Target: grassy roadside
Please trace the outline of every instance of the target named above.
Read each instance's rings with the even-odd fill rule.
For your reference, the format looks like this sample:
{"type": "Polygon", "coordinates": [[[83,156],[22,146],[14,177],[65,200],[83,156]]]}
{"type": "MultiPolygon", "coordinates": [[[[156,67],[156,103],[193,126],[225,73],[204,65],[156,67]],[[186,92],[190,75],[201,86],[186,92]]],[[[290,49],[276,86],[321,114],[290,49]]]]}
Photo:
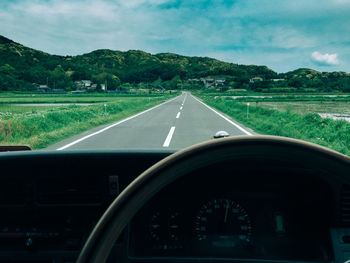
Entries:
{"type": "Polygon", "coordinates": [[[112,101],[107,102],[107,111],[105,112],[104,102],[88,106],[78,106],[74,105],[68,106],[56,107],[21,112],[12,114],[9,112],[0,115],[0,145],[27,145],[34,149],[44,148],[51,144],[73,135],[83,132],[99,125],[110,123],[119,120],[137,113],[154,106],[165,101],[174,96],[166,95],[168,96],[148,97],[122,97],[116,98],[112,101]]]}
{"type": "Polygon", "coordinates": [[[321,118],[318,114],[305,114],[305,115],[289,112],[291,111],[283,112],[263,108],[252,104],[249,109],[249,118],[247,118],[247,105],[241,104],[229,99],[209,97],[201,97],[205,103],[216,108],[221,111],[227,114],[236,120],[258,133],[263,134],[282,136],[300,139],[328,147],[347,155],[350,156],[350,123],[345,121],[321,118]]]}
{"type": "MultiPolygon", "coordinates": [[[[151,97],[172,96],[169,94],[156,93],[148,94],[114,94],[112,93],[108,94],[104,93],[70,94],[36,94],[14,93],[0,93],[0,104],[5,103],[14,103],[18,104],[33,103],[89,103],[108,102],[113,101],[120,98],[138,98],[151,97]]],[[[175,95],[174,92],[172,95],[175,95]]]]}

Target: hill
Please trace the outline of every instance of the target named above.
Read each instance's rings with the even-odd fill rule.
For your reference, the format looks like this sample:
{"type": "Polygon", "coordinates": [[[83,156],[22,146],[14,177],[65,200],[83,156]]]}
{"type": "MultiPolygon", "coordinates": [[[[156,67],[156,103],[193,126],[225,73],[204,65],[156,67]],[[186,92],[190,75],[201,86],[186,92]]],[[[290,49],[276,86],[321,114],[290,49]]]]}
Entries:
{"type": "Polygon", "coordinates": [[[250,76],[257,75],[266,78],[270,78],[277,75],[274,71],[264,66],[248,66],[222,62],[215,59],[204,57],[188,57],[170,53],[163,53],[154,55],[138,50],[130,50],[125,52],[102,49],[85,54],[76,56],[61,56],[51,55],[47,53],[29,48],[4,37],[0,35],[0,89],[4,90],[23,89],[30,89],[31,83],[43,84],[47,84],[51,86],[55,83],[55,87],[68,89],[72,88],[72,81],[86,79],[94,80],[96,82],[101,82],[106,79],[117,84],[121,82],[137,83],[144,82],[153,82],[160,78],[163,81],[168,81],[178,76],[181,79],[205,77],[211,75],[230,75],[248,79],[250,76]]]}
{"type": "Polygon", "coordinates": [[[103,49],[76,56],[57,56],[26,47],[0,35],[0,90],[28,90],[37,88],[32,83],[48,85],[52,88],[59,88],[68,90],[75,89],[74,81],[81,80],[91,80],[97,84],[108,83],[108,87],[112,89],[121,88],[122,83],[153,83],[157,85],[162,84],[166,87],[173,88],[179,87],[178,82],[183,84],[184,80],[212,76],[223,76],[227,79],[226,84],[232,87],[242,87],[259,91],[277,86],[300,88],[308,85],[320,87],[324,90],[329,79],[341,78],[343,82],[335,84],[331,87],[345,91],[349,85],[350,91],[349,73],[323,73],[308,69],[300,69],[282,74],[278,74],[266,66],[244,65],[229,63],[206,57],[192,57],[169,53],[162,53],[153,55],[139,50],[130,50],[125,52],[103,49]],[[256,83],[249,81],[256,76],[264,80],[256,83]],[[271,79],[283,79],[277,85],[271,79]],[[173,85],[164,85],[172,81],[173,85]]]}

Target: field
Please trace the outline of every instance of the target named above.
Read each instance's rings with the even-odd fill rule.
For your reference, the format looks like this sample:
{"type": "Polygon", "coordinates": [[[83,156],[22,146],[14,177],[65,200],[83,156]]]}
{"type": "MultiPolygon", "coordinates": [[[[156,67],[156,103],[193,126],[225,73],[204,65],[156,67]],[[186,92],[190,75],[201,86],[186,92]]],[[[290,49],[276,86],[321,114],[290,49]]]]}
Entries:
{"type": "Polygon", "coordinates": [[[287,102],[266,102],[250,103],[253,105],[257,105],[264,108],[282,111],[282,112],[289,111],[302,114],[307,113],[316,113],[339,114],[345,114],[350,115],[350,102],[342,101],[289,101],[287,102]]]}
{"type": "Polygon", "coordinates": [[[303,100],[345,100],[350,101],[350,93],[341,92],[343,93],[329,92],[328,93],[324,92],[320,93],[316,92],[292,93],[283,93],[279,92],[273,93],[269,93],[249,91],[237,91],[215,92],[207,92],[198,90],[193,92],[195,95],[215,97],[215,96],[220,97],[235,97],[237,100],[244,101],[252,100],[252,96],[254,100],[263,101],[280,101],[303,100]]]}
{"type": "Polygon", "coordinates": [[[87,96],[75,95],[17,95],[5,94],[0,97],[0,145],[27,145],[34,149],[39,149],[44,148],[51,144],[68,137],[90,129],[96,126],[116,121],[134,114],[156,105],[166,100],[176,94],[168,95],[139,96],[91,95],[87,96]]]}
{"type": "MultiPolygon", "coordinates": [[[[251,128],[256,132],[260,134],[265,134],[289,137],[305,140],[325,146],[350,156],[350,123],[343,120],[333,120],[329,118],[323,118],[315,113],[308,113],[305,109],[311,101],[299,102],[295,108],[295,112],[291,109],[292,102],[287,102],[281,105],[285,107],[283,111],[275,110],[281,104],[268,104],[272,109],[261,107],[262,102],[254,103],[250,103],[248,118],[247,115],[247,103],[237,102],[231,98],[225,98],[210,96],[202,96],[203,101],[208,104],[227,114],[246,126],[251,128]]],[[[327,104],[329,107],[334,106],[329,110],[333,111],[333,108],[339,111],[350,108],[345,104],[327,104]]],[[[321,108],[322,103],[318,101],[316,111],[321,108]]]]}

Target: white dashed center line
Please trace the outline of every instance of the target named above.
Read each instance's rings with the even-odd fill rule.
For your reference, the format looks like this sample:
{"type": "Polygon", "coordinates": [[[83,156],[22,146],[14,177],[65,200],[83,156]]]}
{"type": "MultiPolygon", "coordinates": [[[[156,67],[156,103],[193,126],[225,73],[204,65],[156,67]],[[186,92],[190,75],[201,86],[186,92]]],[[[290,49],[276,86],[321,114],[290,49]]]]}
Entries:
{"type": "Polygon", "coordinates": [[[185,102],[187,97],[187,92],[182,103],[182,107],[183,106],[185,102]]]}
{"type": "Polygon", "coordinates": [[[164,142],[163,147],[169,147],[173,134],[175,130],[175,126],[171,127],[171,128],[164,142]]]}
{"type": "Polygon", "coordinates": [[[181,110],[184,108],[181,106],[180,109],[181,110]]]}
{"type": "Polygon", "coordinates": [[[166,104],[179,98],[180,97],[176,97],[162,103],[151,108],[136,114],[119,121],[108,126],[93,133],[76,140],[57,149],[58,151],[63,150],[89,138],[93,136],[97,135],[109,129],[119,125],[127,121],[137,117],[148,112],[153,110],[166,104]]]}
{"type": "Polygon", "coordinates": [[[177,120],[179,118],[181,113],[179,111],[176,116],[177,120]]]}

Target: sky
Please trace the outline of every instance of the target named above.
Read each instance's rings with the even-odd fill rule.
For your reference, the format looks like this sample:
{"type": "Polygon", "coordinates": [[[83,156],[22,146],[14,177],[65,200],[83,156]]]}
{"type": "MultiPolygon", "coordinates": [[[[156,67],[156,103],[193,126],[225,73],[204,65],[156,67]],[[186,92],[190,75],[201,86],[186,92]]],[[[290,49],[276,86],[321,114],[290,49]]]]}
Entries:
{"type": "Polygon", "coordinates": [[[321,71],[341,71],[350,72],[350,0],[206,0],[73,0],[0,0],[0,34],[26,46],[57,55],[79,55],[98,49],[126,50],[135,49],[142,50],[153,54],[157,53],[168,52],[191,56],[206,56],[233,63],[242,64],[266,65],[277,72],[286,72],[302,67],[311,68],[321,71]]]}

